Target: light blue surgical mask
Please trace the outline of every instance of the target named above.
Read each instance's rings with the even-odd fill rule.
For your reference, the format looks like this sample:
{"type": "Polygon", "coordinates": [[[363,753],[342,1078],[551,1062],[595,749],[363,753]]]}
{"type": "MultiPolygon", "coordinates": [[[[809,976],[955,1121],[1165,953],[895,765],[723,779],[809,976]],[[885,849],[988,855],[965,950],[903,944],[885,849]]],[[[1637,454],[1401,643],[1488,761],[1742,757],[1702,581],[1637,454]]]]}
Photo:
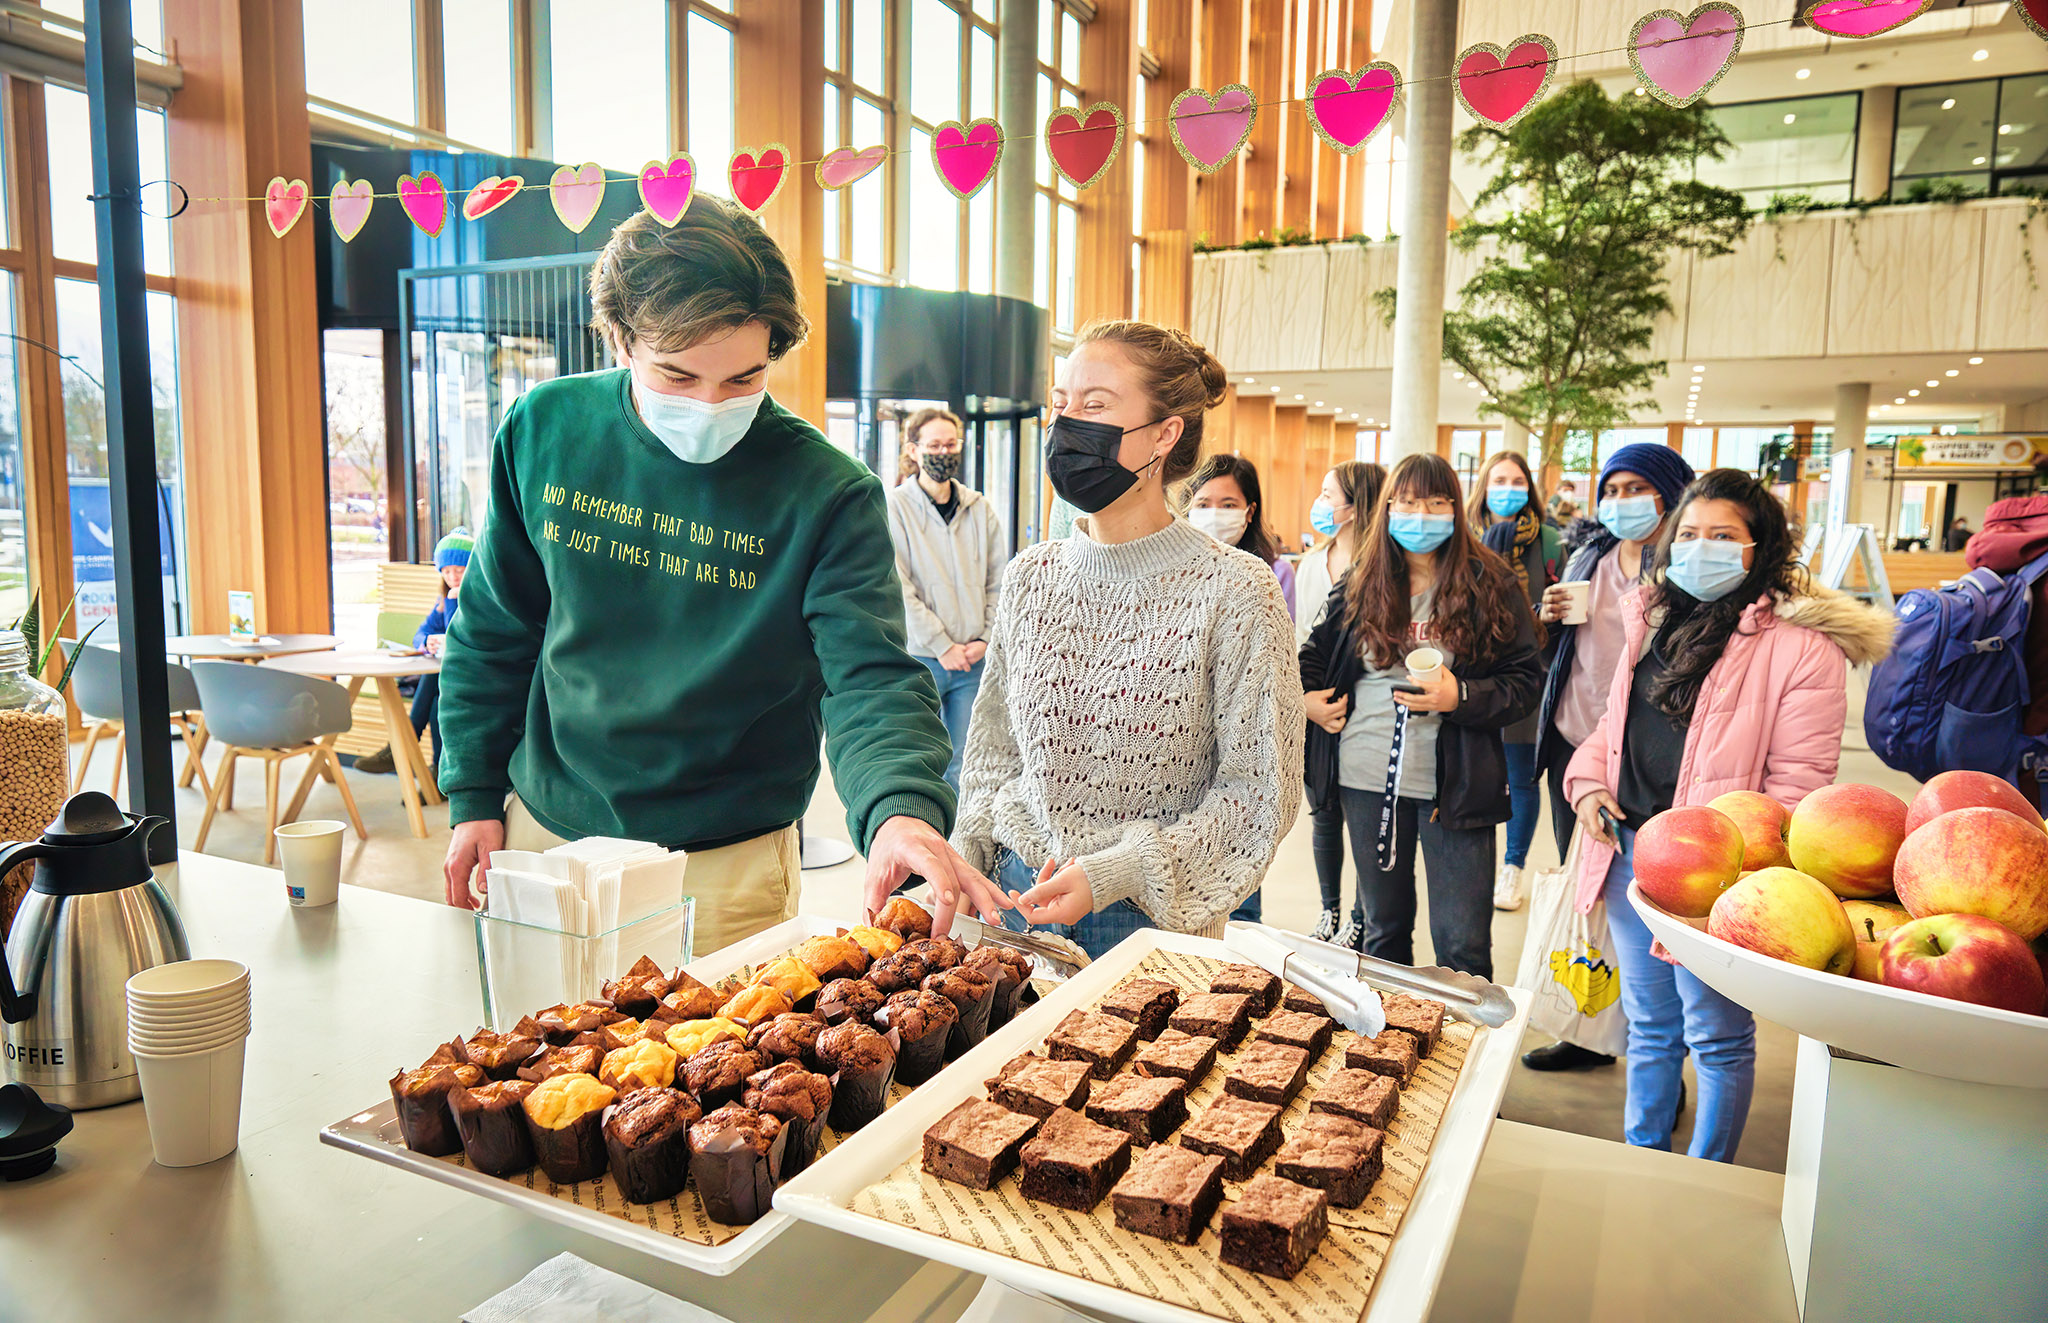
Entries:
{"type": "Polygon", "coordinates": [[[1673,543],[1666,575],[1669,582],[1700,602],[1713,602],[1726,596],[1745,580],[1749,572],[1742,564],[1743,551],[1755,544],[1704,540],[1693,540],[1673,543]]]}
{"type": "Polygon", "coordinates": [[[1309,514],[1311,528],[1318,534],[1325,537],[1333,537],[1339,528],[1340,524],[1336,516],[1334,504],[1326,497],[1319,496],[1312,504],[1309,514]]]}
{"type": "Polygon", "coordinates": [[[1423,513],[1405,513],[1395,512],[1390,515],[1389,529],[1396,542],[1406,551],[1417,554],[1425,554],[1435,551],[1450,538],[1454,529],[1455,516],[1423,513]]]}
{"type": "Polygon", "coordinates": [[[1527,488],[1503,486],[1488,488],[1486,500],[1487,507],[1492,514],[1501,518],[1511,518],[1517,516],[1527,507],[1529,496],[1527,488]]]}
{"type": "Polygon", "coordinates": [[[1657,508],[1657,497],[1646,495],[1607,498],[1600,501],[1597,508],[1600,522],[1618,538],[1624,541],[1639,542],[1647,540],[1657,527],[1662,517],[1657,508]]]}
{"type": "Polygon", "coordinates": [[[693,465],[711,463],[731,451],[751,428],[765,397],[765,390],[715,403],[649,391],[633,376],[633,397],[642,422],[678,458],[693,465]]]}

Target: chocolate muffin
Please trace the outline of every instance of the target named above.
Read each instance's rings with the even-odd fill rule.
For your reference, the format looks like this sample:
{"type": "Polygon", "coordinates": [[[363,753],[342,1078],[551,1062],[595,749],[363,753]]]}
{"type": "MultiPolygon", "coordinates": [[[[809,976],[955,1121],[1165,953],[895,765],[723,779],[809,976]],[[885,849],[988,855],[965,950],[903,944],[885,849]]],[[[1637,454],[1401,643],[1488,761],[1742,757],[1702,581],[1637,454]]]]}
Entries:
{"type": "Polygon", "coordinates": [[[905,949],[873,962],[865,978],[886,995],[917,988],[932,971],[929,962],[919,953],[905,949]]]}
{"type": "Polygon", "coordinates": [[[986,1036],[995,994],[995,983],[990,975],[979,969],[962,966],[931,974],[922,983],[924,990],[941,994],[953,1002],[959,1014],[946,1050],[947,1059],[954,1059],[980,1043],[986,1036]]]}
{"type": "Polygon", "coordinates": [[[950,937],[928,937],[906,941],[901,951],[914,951],[925,959],[931,972],[954,968],[965,960],[968,951],[964,944],[950,937]]]}
{"type": "Polygon", "coordinates": [[[537,1161],[545,1174],[559,1185],[596,1179],[606,1171],[607,1157],[602,1132],[602,1114],[617,1098],[616,1091],[589,1075],[564,1073],[538,1083],[526,1095],[522,1104],[537,1161]]]}
{"type": "Polygon", "coordinates": [[[755,985],[772,988],[782,993],[790,1003],[789,1009],[809,1011],[822,982],[808,964],[792,955],[785,955],[767,963],[757,971],[753,981],[755,985]]]}
{"type": "Polygon", "coordinates": [[[530,1169],[535,1163],[535,1152],[521,1103],[536,1085],[526,1081],[488,1081],[476,1087],[451,1090],[447,1096],[448,1107],[466,1159],[473,1169],[502,1178],[530,1169]]]}
{"type": "Polygon", "coordinates": [[[816,1048],[818,1035],[828,1026],[818,1015],[791,1012],[780,1015],[749,1030],[746,1042],[749,1047],[773,1062],[794,1061],[807,1070],[818,1071],[822,1065],[818,1058],[816,1048]]]}
{"type": "Polygon", "coordinates": [[[846,933],[847,938],[861,947],[866,953],[870,961],[895,953],[904,943],[905,939],[895,932],[871,926],[857,926],[846,933]]]}
{"type": "Polygon", "coordinates": [[[629,1046],[615,1050],[605,1056],[597,1073],[600,1081],[612,1087],[623,1095],[643,1089],[667,1089],[673,1083],[679,1061],[678,1054],[663,1042],[644,1039],[629,1046]]]}
{"type": "Polygon", "coordinates": [[[471,1088],[484,1082],[484,1071],[478,1066],[457,1061],[451,1044],[445,1044],[419,1068],[397,1071],[389,1082],[401,1136],[409,1150],[431,1157],[447,1156],[461,1150],[461,1140],[452,1123],[447,1101],[450,1091],[471,1088]]]}
{"type": "Polygon", "coordinates": [[[874,926],[893,932],[906,940],[931,936],[932,916],[921,906],[906,896],[897,896],[888,901],[874,919],[874,926]]]}
{"type": "Polygon", "coordinates": [[[520,1080],[536,1083],[560,1074],[596,1074],[602,1062],[603,1051],[594,1044],[573,1044],[561,1047],[548,1047],[518,1069],[517,1076],[520,1080]]]}
{"type": "Polygon", "coordinates": [[[674,986],[674,979],[664,973],[652,959],[643,955],[621,977],[603,982],[601,990],[603,998],[624,1014],[637,1018],[644,1018],[654,1010],[660,999],[668,994],[674,986]]]}
{"type": "Polygon", "coordinates": [[[718,1011],[718,1017],[734,1021],[748,1028],[794,1009],[793,1001],[786,993],[776,987],[756,983],[739,989],[718,1011]]]}
{"type": "Polygon", "coordinates": [[[672,1198],[684,1189],[690,1170],[690,1130],[704,1115],[697,1102],[688,1095],[666,1087],[641,1089],[627,1094],[606,1113],[602,1129],[610,1171],[626,1201],[644,1205],[672,1198]]]}
{"type": "Polygon", "coordinates": [[[892,1033],[886,1036],[867,1026],[849,1023],[828,1028],[818,1039],[819,1058],[834,1072],[834,1095],[828,1124],[843,1132],[854,1132],[881,1114],[886,1105],[887,1091],[895,1070],[899,1042],[892,1033]]]}
{"type": "Polygon", "coordinates": [[[836,936],[818,936],[807,939],[795,948],[790,954],[809,967],[821,984],[841,978],[858,978],[864,974],[873,957],[862,945],[842,933],[836,936]]]}
{"type": "Polygon", "coordinates": [[[783,1062],[750,1076],[743,1097],[744,1106],[781,1119],[786,1137],[780,1164],[775,1174],[778,1182],[789,1179],[806,1168],[815,1158],[830,1112],[833,1095],[832,1083],[823,1075],[806,1070],[793,1062],[783,1062]]]}
{"type": "Polygon", "coordinates": [[[665,1041],[685,1061],[707,1045],[723,1038],[745,1040],[749,1027],[732,1020],[715,1017],[672,1024],[665,1033],[665,1041]]]}
{"type": "Polygon", "coordinates": [[[992,1004],[988,1028],[993,1030],[1009,1022],[1014,1016],[1031,976],[1032,964],[1031,958],[1016,950],[991,944],[979,946],[969,952],[964,964],[977,969],[991,977],[997,986],[992,1004]]]}
{"type": "Polygon", "coordinates": [[[932,1077],[944,1064],[950,1039],[959,1019],[958,1011],[950,999],[934,991],[908,990],[891,995],[875,1018],[875,1023],[882,1031],[894,1031],[900,1041],[895,1080],[907,1086],[915,1086],[932,1077]]]}
{"type": "Polygon", "coordinates": [[[732,1103],[709,1113],[689,1128],[690,1173],[711,1219],[727,1225],[747,1225],[757,1220],[769,1210],[785,1143],[781,1119],[732,1103]]]}
{"type": "Polygon", "coordinates": [[[768,1063],[761,1055],[749,1050],[741,1040],[720,1039],[699,1050],[683,1064],[683,1074],[687,1087],[707,1112],[727,1103],[737,1101],[743,1093],[747,1076],[764,1069],[768,1063]]]}
{"type": "Polygon", "coordinates": [[[543,1050],[543,1032],[533,1017],[524,1017],[511,1030],[503,1031],[481,1028],[461,1043],[461,1055],[464,1062],[480,1067],[490,1080],[507,1080],[515,1078],[520,1067],[543,1050]]]}
{"type": "Polygon", "coordinates": [[[825,985],[818,995],[815,1012],[828,1026],[851,1022],[868,1025],[885,1002],[887,994],[867,979],[846,979],[842,978],[825,985]]]}
{"type": "Polygon", "coordinates": [[[674,980],[672,990],[657,1001],[656,1007],[643,1018],[671,1023],[713,1018],[724,999],[715,990],[688,973],[679,971],[674,980]]]}
{"type": "Polygon", "coordinates": [[[602,1001],[585,1001],[581,1003],[556,1005],[539,1012],[534,1017],[549,1043],[559,1046],[567,1044],[579,1035],[631,1017],[602,1001]]]}

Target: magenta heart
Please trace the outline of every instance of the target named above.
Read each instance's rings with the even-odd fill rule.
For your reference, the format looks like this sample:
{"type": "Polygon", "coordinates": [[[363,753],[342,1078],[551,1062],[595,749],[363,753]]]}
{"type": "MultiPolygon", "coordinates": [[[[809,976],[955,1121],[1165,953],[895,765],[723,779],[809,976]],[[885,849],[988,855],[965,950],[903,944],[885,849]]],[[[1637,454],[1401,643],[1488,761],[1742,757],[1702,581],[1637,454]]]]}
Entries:
{"type": "Polygon", "coordinates": [[[1312,126],[1333,149],[1342,154],[1356,153],[1389,119],[1398,99],[1401,85],[1398,70],[1386,62],[1374,62],[1352,73],[1340,70],[1327,71],[1312,81],[1307,107],[1312,126]]]}
{"type": "Polygon", "coordinates": [[[1462,51],[1456,66],[1457,76],[1454,86],[1460,101],[1473,116],[1503,130],[1516,122],[1542,95],[1554,74],[1557,57],[1554,42],[1540,34],[1525,34],[1506,49],[1487,43],[1478,43],[1462,51]]]}
{"type": "Polygon", "coordinates": [[[1683,17],[1670,10],[1658,10],[1639,19],[1631,33],[1630,56],[1645,89],[1667,103],[1681,108],[1700,98],[1725,74],[1742,45],[1743,21],[1739,10],[1719,1],[1703,5],[1683,17]]]}
{"type": "Polygon", "coordinates": [[[1219,89],[1212,97],[1205,89],[1191,88],[1174,97],[1169,114],[1171,132],[1185,159],[1205,173],[1215,172],[1231,159],[1247,140],[1256,121],[1257,105],[1251,89],[1243,84],[1232,84],[1219,89]]]}
{"type": "Polygon", "coordinates": [[[430,237],[437,237],[445,224],[447,209],[447,191],[437,175],[430,171],[417,177],[401,175],[397,181],[401,207],[419,229],[430,237]]]}
{"type": "Polygon", "coordinates": [[[689,206],[694,190],[694,163],[687,153],[679,153],[666,162],[650,161],[644,166],[639,179],[640,194],[645,207],[662,225],[672,227],[679,221],[689,206]]]}
{"type": "Polygon", "coordinates": [[[965,125],[949,121],[937,127],[932,138],[932,159],[942,182],[958,197],[964,200],[973,196],[991,179],[1003,153],[1004,141],[1000,128],[994,119],[982,118],[965,125]]]}
{"type": "Polygon", "coordinates": [[[1904,25],[1931,7],[1933,0],[1819,0],[1804,9],[1805,20],[1810,27],[1833,36],[1858,39],[1879,35],[1904,25]]]}

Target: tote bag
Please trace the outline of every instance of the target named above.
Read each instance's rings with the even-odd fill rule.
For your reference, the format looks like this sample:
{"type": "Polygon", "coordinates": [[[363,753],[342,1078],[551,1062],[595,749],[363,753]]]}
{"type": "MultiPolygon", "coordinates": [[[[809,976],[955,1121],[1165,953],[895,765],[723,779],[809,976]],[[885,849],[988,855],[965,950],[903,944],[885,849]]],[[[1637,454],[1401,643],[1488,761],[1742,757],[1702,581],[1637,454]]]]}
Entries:
{"type": "Polygon", "coordinates": [[[1579,914],[1574,904],[1583,832],[1575,832],[1562,867],[1537,873],[1531,889],[1529,926],[1515,985],[1533,994],[1530,1025],[1559,1039],[1606,1055],[1620,1055],[1626,1050],[1627,1022],[1620,1001],[1620,977],[1611,942],[1604,899],[1596,901],[1589,913],[1579,914]]]}

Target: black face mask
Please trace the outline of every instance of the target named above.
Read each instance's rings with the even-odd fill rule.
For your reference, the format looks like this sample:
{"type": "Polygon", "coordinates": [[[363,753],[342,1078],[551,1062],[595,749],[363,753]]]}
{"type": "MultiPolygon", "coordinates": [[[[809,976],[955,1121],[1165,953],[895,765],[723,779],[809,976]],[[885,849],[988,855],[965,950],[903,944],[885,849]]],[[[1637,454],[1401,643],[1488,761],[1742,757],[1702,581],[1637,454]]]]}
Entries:
{"type": "Polygon", "coordinates": [[[945,483],[954,479],[961,469],[962,457],[959,452],[949,453],[928,453],[921,456],[920,463],[923,475],[932,482],[945,483]]]}
{"type": "Polygon", "coordinates": [[[1056,415],[1049,426],[1050,440],[1047,464],[1053,488],[1061,498],[1084,513],[1093,514],[1106,508],[1127,492],[1160,457],[1134,472],[1123,467],[1117,458],[1123,436],[1165,420],[1123,430],[1115,425],[1056,415]]]}

